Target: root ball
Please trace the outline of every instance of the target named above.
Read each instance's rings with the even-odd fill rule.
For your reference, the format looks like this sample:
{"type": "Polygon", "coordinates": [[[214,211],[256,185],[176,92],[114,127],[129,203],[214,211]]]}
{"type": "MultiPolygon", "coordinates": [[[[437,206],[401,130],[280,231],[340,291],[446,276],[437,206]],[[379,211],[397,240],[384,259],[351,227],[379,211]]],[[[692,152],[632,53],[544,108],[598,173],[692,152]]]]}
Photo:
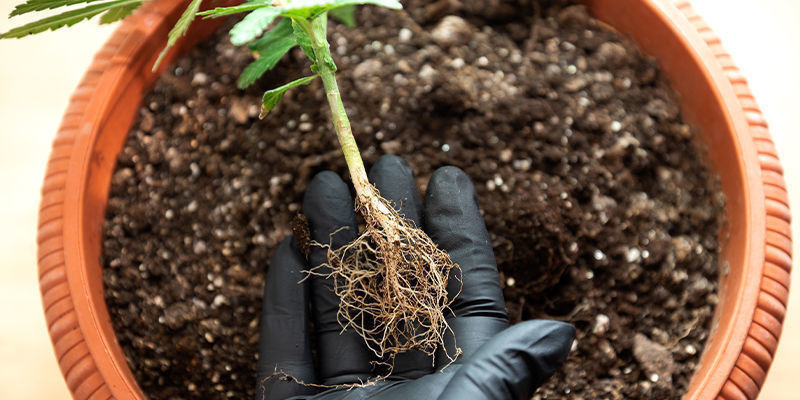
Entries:
{"type": "MultiPolygon", "coordinates": [[[[444,336],[450,328],[445,317],[452,312],[449,307],[457,293],[448,296],[447,285],[449,279],[461,279],[460,270],[447,253],[438,247],[426,233],[411,221],[402,217],[373,187],[375,196],[358,196],[355,207],[364,216],[366,227],[356,240],[338,249],[327,246],[327,264],[311,269],[310,273],[321,275],[320,267],[330,267],[323,275],[333,279],[335,293],[341,298],[337,318],[343,329],[352,329],[362,337],[370,350],[379,358],[393,360],[395,355],[412,350],[419,350],[433,357],[439,347],[444,348],[444,336]]],[[[461,351],[457,348],[454,354],[445,354],[452,362],[461,351]]]]}

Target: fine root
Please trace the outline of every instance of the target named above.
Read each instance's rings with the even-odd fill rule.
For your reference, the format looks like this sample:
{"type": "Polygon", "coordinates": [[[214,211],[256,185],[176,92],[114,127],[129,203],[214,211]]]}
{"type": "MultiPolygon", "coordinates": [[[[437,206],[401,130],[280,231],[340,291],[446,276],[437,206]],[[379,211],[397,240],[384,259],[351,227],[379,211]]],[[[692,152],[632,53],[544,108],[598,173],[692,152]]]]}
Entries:
{"type": "Polygon", "coordinates": [[[311,274],[333,278],[335,293],[341,298],[337,318],[343,330],[351,329],[358,333],[379,359],[392,360],[398,354],[417,349],[432,357],[440,347],[451,363],[462,351],[457,348],[449,351],[444,345],[445,334],[453,334],[444,316],[451,312],[449,307],[458,292],[448,297],[447,286],[449,278],[461,281],[461,271],[446,252],[438,248],[429,236],[412,222],[398,214],[388,201],[380,196],[373,186],[369,195],[356,198],[356,209],[364,216],[366,228],[357,239],[337,250],[327,245],[327,263],[310,270],[311,274]]]}
{"type": "MultiPolygon", "coordinates": [[[[390,368],[390,372],[384,375],[380,375],[366,381],[360,381],[356,383],[346,384],[341,384],[329,385],[306,382],[282,370],[279,370],[276,365],[275,370],[269,375],[259,380],[259,384],[263,392],[260,400],[265,400],[267,396],[267,383],[271,380],[275,379],[286,382],[292,382],[301,386],[310,387],[321,389],[336,389],[343,388],[347,390],[372,386],[382,381],[386,380],[391,373],[391,365],[390,368]]],[[[384,363],[376,363],[380,365],[384,363]]]]}

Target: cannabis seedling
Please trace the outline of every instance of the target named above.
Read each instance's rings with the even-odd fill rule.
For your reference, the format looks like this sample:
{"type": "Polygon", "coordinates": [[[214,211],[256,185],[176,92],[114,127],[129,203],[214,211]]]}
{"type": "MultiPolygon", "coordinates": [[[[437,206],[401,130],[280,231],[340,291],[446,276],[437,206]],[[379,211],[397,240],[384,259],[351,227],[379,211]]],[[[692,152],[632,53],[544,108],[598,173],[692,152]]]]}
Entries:
{"type": "MultiPolygon", "coordinates": [[[[397,354],[413,349],[420,350],[432,356],[444,342],[444,336],[449,329],[445,316],[453,297],[448,298],[446,286],[452,272],[459,271],[447,253],[438,248],[422,230],[397,212],[369,181],[341,97],[335,75],[337,68],[331,56],[327,39],[328,13],[351,27],[354,22],[354,5],[371,4],[399,10],[403,6],[396,0],[251,0],[239,5],[200,11],[201,0],[192,0],[170,33],[165,47],[153,68],[160,63],[167,51],[184,34],[195,17],[216,18],[241,13],[248,14],[230,30],[232,44],[247,45],[258,58],[242,72],[237,85],[242,88],[249,86],[266,72],[274,67],[286,53],[297,45],[310,60],[312,74],[263,93],[261,119],[277,105],[288,89],[311,83],[317,76],[322,80],[331,112],[332,121],[356,191],[356,208],[364,218],[366,228],[355,241],[339,249],[327,247],[327,269],[315,268],[310,273],[333,278],[335,292],[341,297],[338,318],[343,329],[353,328],[377,356],[392,358],[397,354]]],[[[90,5],[22,26],[3,34],[0,38],[14,38],[71,25],[101,14],[100,23],[108,23],[127,17],[143,0],[29,0],[12,11],[11,16],[83,3],[90,5]]],[[[460,351],[448,355],[453,361],[460,351]]]]}

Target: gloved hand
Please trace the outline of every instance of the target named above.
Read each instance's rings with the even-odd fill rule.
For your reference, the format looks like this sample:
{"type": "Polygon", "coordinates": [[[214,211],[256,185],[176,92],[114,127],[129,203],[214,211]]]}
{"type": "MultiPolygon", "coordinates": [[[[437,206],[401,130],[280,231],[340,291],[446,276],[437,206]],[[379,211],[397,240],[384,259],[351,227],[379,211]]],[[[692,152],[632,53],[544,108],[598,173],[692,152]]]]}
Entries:
{"type": "MultiPolygon", "coordinates": [[[[400,157],[384,156],[371,169],[369,176],[382,195],[396,205],[400,214],[414,221],[461,267],[463,283],[451,277],[447,289],[452,296],[462,289],[451,305],[454,314],[447,319],[454,332],[445,338],[450,355],[457,344],[464,353],[443,371],[449,361],[443,353],[432,359],[419,351],[397,355],[392,376],[371,386],[349,390],[340,388],[326,390],[302,385],[273,373],[278,370],[306,383],[332,385],[365,382],[374,377],[372,361],[377,359],[353,330],[342,332],[336,317],[340,300],[333,292],[331,280],[315,275],[301,282],[305,275],[300,271],[326,263],[326,249],[313,246],[307,263],[291,237],[282,242],[271,262],[266,280],[259,351],[257,399],[403,399],[527,399],[565,360],[575,336],[575,329],[567,323],[543,320],[526,321],[509,328],[493,251],[484,222],[479,212],[475,190],[467,175],[457,167],[443,167],[435,172],[429,182],[424,204],[418,193],[410,166],[400,157]],[[313,319],[318,361],[316,367],[312,355],[310,323],[313,319]]],[[[357,234],[356,218],[348,186],[334,173],[327,171],[314,176],[305,196],[302,212],[308,217],[312,240],[338,247],[353,240],[357,234]]]]}

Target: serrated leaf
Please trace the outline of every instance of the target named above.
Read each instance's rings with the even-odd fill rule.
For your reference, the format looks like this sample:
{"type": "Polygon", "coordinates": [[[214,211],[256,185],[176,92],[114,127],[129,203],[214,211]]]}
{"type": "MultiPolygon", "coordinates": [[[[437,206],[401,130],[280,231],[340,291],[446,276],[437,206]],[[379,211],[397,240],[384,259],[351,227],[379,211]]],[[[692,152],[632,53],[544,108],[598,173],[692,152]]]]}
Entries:
{"type": "Polygon", "coordinates": [[[325,6],[323,12],[330,11],[334,9],[346,6],[363,5],[375,5],[385,7],[391,9],[402,9],[402,4],[397,0],[331,0],[329,5],[325,6]]]}
{"type": "MultiPolygon", "coordinates": [[[[287,0],[287,4],[276,7],[282,9],[281,16],[285,17],[311,20],[324,13],[335,9],[362,4],[370,4],[382,6],[394,9],[399,9],[403,6],[396,0],[287,0]]],[[[255,0],[238,6],[226,7],[222,7],[200,13],[207,18],[219,17],[241,12],[251,11],[271,6],[273,3],[268,0],[255,0]]]]}
{"type": "Polygon", "coordinates": [[[234,45],[241,45],[250,42],[263,33],[266,28],[280,15],[282,10],[278,8],[271,7],[267,8],[262,8],[252,11],[234,26],[230,31],[231,41],[234,45]]]}
{"type": "Polygon", "coordinates": [[[297,18],[310,19],[321,12],[332,0],[288,0],[285,5],[281,6],[284,8],[284,16],[297,18]]]}
{"type": "Polygon", "coordinates": [[[100,20],[100,24],[107,24],[115,22],[119,20],[123,19],[128,16],[136,9],[141,5],[141,1],[140,3],[131,4],[127,6],[117,8],[110,10],[101,16],[100,20]]]}
{"type": "Polygon", "coordinates": [[[251,85],[267,71],[273,67],[272,61],[264,58],[258,58],[247,66],[241,73],[237,82],[237,87],[240,89],[245,89],[251,85]]]}
{"type": "Polygon", "coordinates": [[[114,0],[99,4],[95,4],[78,9],[69,11],[20,26],[0,35],[0,39],[5,38],[20,38],[25,36],[42,32],[49,30],[55,30],[67,26],[71,26],[83,20],[88,19],[103,13],[120,7],[124,7],[141,2],[143,0],[114,0]]]}
{"type": "Polygon", "coordinates": [[[298,18],[302,18],[310,20],[332,10],[342,7],[358,5],[376,5],[394,9],[401,9],[403,5],[397,0],[289,0],[287,5],[283,6],[284,10],[283,16],[298,18]]]}
{"type": "Polygon", "coordinates": [[[219,7],[201,12],[197,13],[205,18],[216,18],[230,15],[243,12],[247,12],[268,7],[273,7],[273,1],[269,0],[252,0],[246,3],[234,6],[226,7],[219,7]]]}
{"type": "Polygon", "coordinates": [[[191,23],[194,19],[199,9],[202,0],[192,0],[174,26],[170,31],[168,35],[168,40],[166,46],[159,55],[152,69],[154,72],[158,66],[170,47],[174,45],[180,37],[182,37],[187,31],[191,23]]]}
{"type": "Polygon", "coordinates": [[[240,76],[237,84],[239,88],[243,89],[249,86],[262,76],[266,71],[271,70],[290,49],[297,45],[293,33],[290,20],[284,18],[279,24],[260,39],[252,44],[258,44],[258,46],[251,46],[251,50],[260,57],[245,68],[240,76]]]}
{"type": "Polygon", "coordinates": [[[316,57],[314,53],[310,37],[297,20],[292,19],[292,26],[294,34],[295,39],[297,43],[301,48],[304,53],[308,56],[312,63],[316,63],[316,57]]]}
{"type": "Polygon", "coordinates": [[[282,18],[274,27],[267,32],[259,39],[248,44],[248,48],[252,51],[260,54],[265,52],[272,43],[289,36],[294,42],[294,35],[291,20],[287,18],[282,18]]]}
{"type": "Polygon", "coordinates": [[[334,18],[346,26],[350,28],[354,28],[356,23],[355,18],[355,5],[345,5],[330,10],[329,12],[330,16],[334,18]]]}
{"type": "Polygon", "coordinates": [[[307,85],[317,77],[317,75],[311,75],[313,76],[304,77],[288,83],[282,86],[265,92],[262,101],[262,109],[259,118],[262,119],[280,102],[287,90],[300,85],[307,85]]]}
{"type": "Polygon", "coordinates": [[[28,0],[27,2],[17,5],[14,10],[10,13],[9,17],[10,17],[36,11],[40,11],[83,3],[88,3],[97,2],[103,0],[28,0]]]}

